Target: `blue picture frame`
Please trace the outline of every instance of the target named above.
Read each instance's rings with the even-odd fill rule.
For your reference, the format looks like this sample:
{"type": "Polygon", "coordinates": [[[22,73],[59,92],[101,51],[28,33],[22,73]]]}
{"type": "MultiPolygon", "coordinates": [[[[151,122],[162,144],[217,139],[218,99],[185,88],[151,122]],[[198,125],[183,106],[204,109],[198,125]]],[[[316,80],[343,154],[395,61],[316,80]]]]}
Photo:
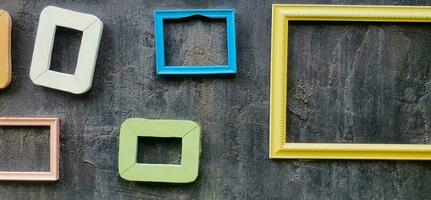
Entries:
{"type": "Polygon", "coordinates": [[[158,75],[200,75],[223,74],[235,74],[237,70],[236,51],[235,15],[234,9],[194,9],[192,10],[158,10],[154,11],[155,33],[156,57],[156,71],[158,75]],[[166,66],[165,60],[164,32],[163,19],[180,19],[197,15],[217,19],[226,19],[227,41],[227,65],[201,66],[166,66]]]}

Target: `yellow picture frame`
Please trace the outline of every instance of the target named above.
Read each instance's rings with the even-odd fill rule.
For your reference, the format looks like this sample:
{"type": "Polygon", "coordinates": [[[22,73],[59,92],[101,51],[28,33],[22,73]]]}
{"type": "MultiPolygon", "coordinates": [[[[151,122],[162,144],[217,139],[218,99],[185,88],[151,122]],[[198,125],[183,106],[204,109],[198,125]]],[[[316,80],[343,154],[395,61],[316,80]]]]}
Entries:
{"type": "Polygon", "coordinates": [[[271,87],[270,124],[269,157],[272,159],[359,159],[382,160],[431,160],[431,145],[421,144],[374,144],[306,143],[290,143],[286,141],[287,135],[287,87],[288,63],[288,21],[343,21],[352,22],[356,21],[371,22],[431,22],[431,7],[399,6],[329,5],[274,4],[272,10],[271,67],[271,87]]]}

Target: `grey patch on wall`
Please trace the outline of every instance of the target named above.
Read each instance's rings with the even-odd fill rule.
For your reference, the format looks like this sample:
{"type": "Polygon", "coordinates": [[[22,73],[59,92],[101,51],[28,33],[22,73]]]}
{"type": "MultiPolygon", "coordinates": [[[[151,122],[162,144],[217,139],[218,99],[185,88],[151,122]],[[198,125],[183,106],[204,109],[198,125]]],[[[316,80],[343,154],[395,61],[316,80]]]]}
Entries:
{"type": "Polygon", "coordinates": [[[168,138],[146,137],[138,137],[138,148],[137,161],[138,163],[155,164],[176,164],[180,165],[181,163],[182,142],[182,138],[168,138]]]}
{"type": "MultiPolygon", "coordinates": [[[[132,199],[304,199],[428,199],[431,195],[431,163],[414,161],[337,161],[269,160],[268,155],[269,91],[271,16],[271,3],[286,3],[279,1],[223,1],[168,0],[150,1],[133,0],[75,1],[51,0],[43,1],[25,0],[21,1],[0,1],[0,7],[9,12],[13,20],[13,75],[10,87],[0,92],[0,117],[61,117],[60,180],[54,183],[28,182],[0,182],[0,199],[111,199],[115,200],[132,199]],[[191,9],[233,8],[236,13],[238,74],[234,77],[158,77],[155,73],[155,59],[153,13],[155,9],[191,9]],[[75,95],[34,85],[29,78],[29,69],[40,12],[49,4],[98,16],[105,24],[92,89],[84,95],[75,95]],[[129,117],[140,117],[152,119],[180,119],[197,121],[202,127],[202,149],[198,180],[189,184],[139,183],[122,180],[118,174],[118,137],[120,124],[129,117]]],[[[404,124],[414,131],[402,136],[403,142],[422,143],[430,142],[424,135],[429,132],[428,80],[430,71],[430,45],[428,26],[383,24],[371,24],[357,26],[314,26],[294,25],[289,45],[291,85],[290,90],[290,132],[300,133],[303,139],[322,141],[341,141],[355,137],[360,141],[393,141],[377,133],[383,127],[401,127],[399,133],[403,134],[404,124]],[[355,129],[344,137],[327,137],[310,132],[336,133],[331,125],[344,122],[344,118],[338,119],[336,113],[347,111],[347,106],[334,106],[335,102],[353,103],[351,108],[359,109],[361,105],[369,105],[363,109],[378,121],[388,123],[398,113],[400,125],[384,126],[365,119],[365,115],[353,110],[356,114],[351,127],[364,128],[364,132],[355,129]],[[355,67],[351,85],[340,85],[355,67]],[[342,90],[349,91],[359,98],[348,98],[342,101],[342,90]],[[325,113],[336,122],[322,118],[325,113]],[[364,88],[370,94],[364,94],[360,85],[364,88]],[[388,85],[389,91],[380,89],[388,85]],[[383,108],[381,104],[388,104],[389,108],[383,108]],[[373,116],[375,109],[380,116],[373,116]],[[399,110],[391,110],[396,104],[399,110]]],[[[78,44],[75,33],[66,31],[58,35],[60,49],[65,58],[57,62],[66,67],[73,67],[74,56],[66,57],[66,51],[76,51],[78,44]]],[[[431,5],[428,1],[386,0],[379,3],[387,5],[431,5]]],[[[336,4],[377,4],[376,1],[337,0],[336,4]]],[[[226,58],[217,50],[215,56],[204,58],[221,64],[226,58]]],[[[203,33],[210,33],[215,22],[201,23],[203,33]]],[[[39,153],[25,161],[29,163],[46,159],[39,153]]],[[[11,141],[20,141],[19,130],[8,130],[17,135],[11,141]]],[[[183,63],[177,55],[172,55],[173,63],[183,63]]],[[[34,144],[44,145],[44,139],[38,136],[34,144]]],[[[197,40],[203,36],[189,33],[184,29],[184,34],[189,34],[197,40]]],[[[163,145],[169,151],[179,147],[174,145],[163,145]]],[[[312,3],[335,3],[328,0],[316,0],[312,3]]],[[[308,3],[309,1],[292,0],[288,3],[308,3]]],[[[195,27],[202,22],[192,22],[190,26],[195,27]]],[[[173,52],[181,52],[179,46],[173,48],[173,52]]],[[[349,117],[347,112],[339,115],[349,117]]]]}
{"type": "Polygon", "coordinates": [[[430,105],[428,96],[431,91],[427,88],[431,79],[429,65],[431,61],[425,58],[431,51],[422,45],[431,39],[431,27],[425,24],[415,23],[366,23],[294,22],[290,24],[289,87],[288,140],[292,142],[388,143],[431,144],[431,139],[429,111],[426,105],[430,105]]]}
{"type": "Polygon", "coordinates": [[[78,55],[82,37],[82,33],[83,32],[63,27],[57,26],[52,54],[50,70],[71,74],[75,74],[75,70],[77,62],[78,55]]]}
{"type": "Polygon", "coordinates": [[[198,15],[186,18],[164,20],[164,30],[166,61],[166,66],[181,66],[188,65],[186,66],[207,65],[227,65],[226,19],[212,19],[198,15]]]}
{"type": "Polygon", "coordinates": [[[49,127],[14,127],[2,126],[0,129],[0,171],[13,171],[28,172],[32,171],[37,172],[41,171],[44,172],[49,172],[50,157],[49,134],[49,127]]]}

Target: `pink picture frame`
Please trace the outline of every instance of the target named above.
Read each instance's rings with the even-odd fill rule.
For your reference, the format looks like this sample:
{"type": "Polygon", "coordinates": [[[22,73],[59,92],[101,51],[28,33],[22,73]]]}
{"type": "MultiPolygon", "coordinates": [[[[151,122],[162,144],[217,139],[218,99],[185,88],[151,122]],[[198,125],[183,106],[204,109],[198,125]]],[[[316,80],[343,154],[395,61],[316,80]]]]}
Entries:
{"type": "Polygon", "coordinates": [[[57,118],[0,118],[0,126],[46,126],[50,127],[49,146],[50,144],[50,165],[49,163],[50,170],[47,172],[38,172],[4,171],[0,171],[0,180],[3,181],[57,181],[59,178],[59,154],[60,124],[60,120],[57,118]]]}

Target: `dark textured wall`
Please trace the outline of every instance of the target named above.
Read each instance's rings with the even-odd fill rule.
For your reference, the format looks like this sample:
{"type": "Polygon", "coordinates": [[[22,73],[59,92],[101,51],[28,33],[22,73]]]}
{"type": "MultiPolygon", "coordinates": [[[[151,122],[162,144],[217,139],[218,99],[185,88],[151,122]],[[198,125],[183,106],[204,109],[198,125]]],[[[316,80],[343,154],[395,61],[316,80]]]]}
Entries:
{"type": "MultiPolygon", "coordinates": [[[[326,161],[268,160],[269,80],[271,12],[271,1],[190,1],[120,1],[116,0],[96,1],[19,1],[0,0],[0,8],[8,11],[13,19],[13,82],[9,88],[0,92],[0,117],[61,117],[61,179],[54,183],[0,182],[0,199],[418,199],[429,199],[431,195],[431,163],[414,161],[326,161]],[[238,74],[234,77],[159,77],[155,75],[155,57],[153,19],[153,9],[232,8],[236,9],[238,74]],[[33,85],[29,77],[29,70],[40,11],[48,4],[96,15],[105,23],[92,89],[84,95],[75,95],[33,85]],[[117,174],[117,158],[119,127],[124,120],[131,117],[139,117],[159,119],[191,119],[202,125],[202,153],[198,179],[192,184],[135,183],[122,180],[117,174]]],[[[429,25],[389,23],[292,23],[289,35],[289,139],[295,141],[409,143],[431,144],[431,134],[431,29],[429,25]]],[[[167,54],[169,63],[190,64],[225,63],[224,22],[192,17],[179,23],[168,21],[165,35],[168,47],[167,54]]],[[[47,170],[47,129],[2,127],[0,131],[0,170],[47,170]]],[[[52,69],[73,74],[81,33],[60,28],[57,32],[52,64],[52,69]]],[[[139,161],[178,163],[180,144],[175,140],[150,140],[143,138],[140,142],[139,161]]],[[[295,1],[277,3],[367,4],[406,5],[431,5],[430,1],[410,0],[374,1],[335,0],[295,1]]]]}

